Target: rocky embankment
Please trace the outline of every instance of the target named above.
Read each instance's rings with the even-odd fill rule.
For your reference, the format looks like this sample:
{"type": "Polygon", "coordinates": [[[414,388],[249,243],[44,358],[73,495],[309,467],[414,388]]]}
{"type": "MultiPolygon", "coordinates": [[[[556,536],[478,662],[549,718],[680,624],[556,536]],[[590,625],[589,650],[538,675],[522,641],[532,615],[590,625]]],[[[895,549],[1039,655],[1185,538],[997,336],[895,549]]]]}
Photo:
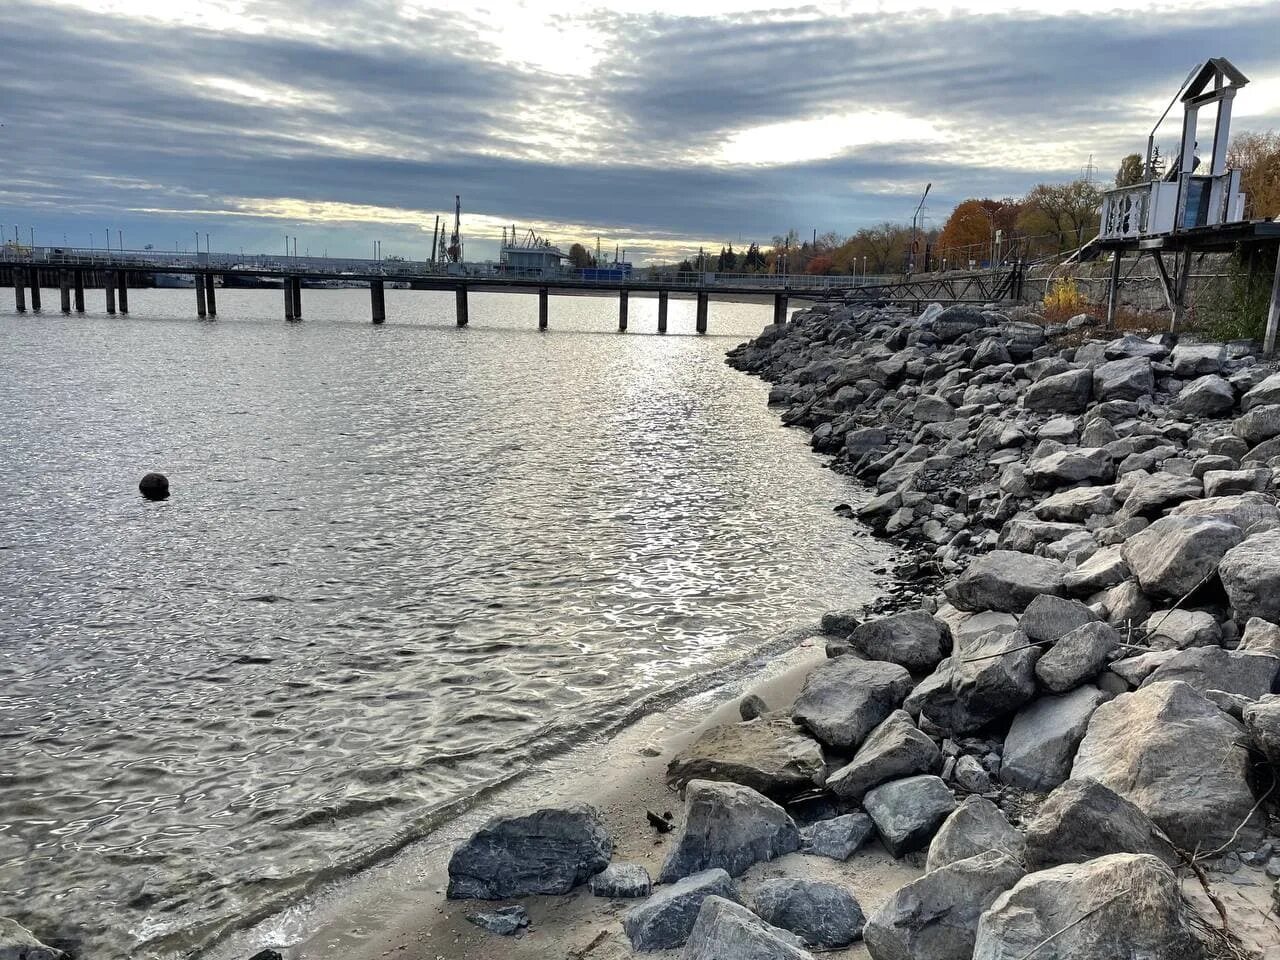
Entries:
{"type": "MultiPolygon", "coordinates": [[[[598,896],[636,899],[621,923],[634,952],[682,949],[685,960],[797,960],[862,939],[873,960],[1067,960],[1097,957],[1248,957],[1222,911],[1196,910],[1183,887],[1240,871],[1280,877],[1274,816],[1280,743],[1280,515],[1273,486],[1280,459],[1280,377],[1243,345],[1176,343],[1165,337],[1083,341],[1078,323],[1054,330],[992,310],[931,307],[921,315],[836,304],[809,309],[731,353],[733,365],[768,378],[785,422],[812,430],[812,445],[875,490],[856,515],[873,530],[909,546],[916,598],[884,616],[835,610],[824,619],[828,655],[785,710],[744,700],[742,722],[713,728],[672,760],[668,773],[685,797],[657,878],[637,864],[613,863],[609,830],[594,807],[576,805],[496,818],[453,853],[449,896],[495,900],[564,893],[586,882],[598,896]],[[766,879],[747,898],[737,878],[755,864],[795,852],[847,862],[871,842],[920,864],[924,872],[865,915],[854,887],[787,876],[766,879]]],[[[520,908],[477,912],[475,920],[498,933],[520,929],[520,908]]]]}

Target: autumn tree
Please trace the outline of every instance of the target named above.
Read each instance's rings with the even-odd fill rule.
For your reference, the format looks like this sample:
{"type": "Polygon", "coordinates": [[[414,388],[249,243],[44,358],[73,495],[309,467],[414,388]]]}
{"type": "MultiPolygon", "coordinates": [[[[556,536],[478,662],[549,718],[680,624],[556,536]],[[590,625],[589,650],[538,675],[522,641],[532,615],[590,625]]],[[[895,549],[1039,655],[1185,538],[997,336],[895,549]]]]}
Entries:
{"type": "Polygon", "coordinates": [[[1142,182],[1144,178],[1144,161],[1141,155],[1132,153],[1123,158],[1115,176],[1115,187],[1121,187],[1130,186],[1142,182]]]}
{"type": "Polygon", "coordinates": [[[1241,171],[1241,190],[1246,196],[1245,215],[1249,220],[1280,217],[1280,133],[1273,131],[1262,133],[1243,131],[1232,137],[1228,152],[1228,165],[1241,171]]]}
{"type": "Polygon", "coordinates": [[[805,273],[809,275],[822,276],[831,273],[834,263],[832,256],[824,253],[811,258],[805,266],[805,273]]]}
{"type": "Polygon", "coordinates": [[[937,240],[938,257],[947,259],[953,265],[966,266],[968,260],[982,261],[995,253],[995,232],[1000,230],[1006,243],[1013,239],[1023,205],[1022,201],[1010,198],[1000,200],[984,199],[968,199],[958,205],[948,219],[937,240]]]}
{"type": "Polygon", "coordinates": [[[1068,184],[1038,184],[1027,196],[1019,222],[1027,228],[1057,235],[1059,249],[1077,249],[1099,232],[1102,190],[1090,181],[1079,179],[1068,184]]]}

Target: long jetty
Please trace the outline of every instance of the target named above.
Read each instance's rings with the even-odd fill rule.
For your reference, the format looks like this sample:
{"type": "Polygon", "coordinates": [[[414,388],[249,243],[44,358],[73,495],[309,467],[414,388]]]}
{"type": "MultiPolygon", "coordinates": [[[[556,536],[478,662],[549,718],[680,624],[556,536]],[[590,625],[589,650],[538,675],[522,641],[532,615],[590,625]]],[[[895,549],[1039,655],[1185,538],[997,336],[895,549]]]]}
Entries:
{"type": "Polygon", "coordinates": [[[882,278],[763,274],[681,273],[651,276],[647,271],[596,270],[550,275],[523,273],[500,264],[468,265],[392,260],[335,260],[330,258],[246,256],[220,253],[170,254],[151,251],[111,251],[9,246],[0,250],[0,273],[8,271],[18,312],[26,311],[26,291],[30,292],[32,310],[40,310],[41,275],[56,277],[62,313],[84,313],[86,275],[102,283],[107,314],[128,313],[128,290],[157,275],[193,276],[195,315],[203,320],[217,317],[216,278],[264,281],[283,290],[283,319],[295,322],[303,319],[302,284],[326,281],[369,286],[371,323],[386,322],[385,287],[387,283],[404,284],[414,290],[454,291],[456,324],[464,328],[469,323],[469,295],[472,291],[537,293],[539,329],[549,326],[549,294],[555,291],[618,296],[618,330],[627,331],[630,294],[657,295],[659,333],[667,332],[668,301],[673,294],[696,298],[696,332],[707,333],[709,302],[714,298],[772,298],[774,322],[786,322],[789,299],[816,300],[838,295],[882,278]]]}

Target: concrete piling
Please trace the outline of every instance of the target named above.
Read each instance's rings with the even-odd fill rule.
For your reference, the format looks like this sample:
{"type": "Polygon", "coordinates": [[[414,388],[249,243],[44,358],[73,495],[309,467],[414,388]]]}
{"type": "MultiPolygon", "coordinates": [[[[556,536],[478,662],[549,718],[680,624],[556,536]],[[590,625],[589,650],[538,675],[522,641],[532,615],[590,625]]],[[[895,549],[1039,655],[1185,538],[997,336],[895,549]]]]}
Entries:
{"type": "Polygon", "coordinates": [[[660,289],[658,297],[658,333],[663,334],[667,333],[668,323],[668,292],[660,289]]]}
{"type": "Polygon", "coordinates": [[[619,301],[619,332],[626,332],[628,327],[629,291],[625,290],[620,290],[619,301]]]}
{"type": "Polygon", "coordinates": [[[774,301],[773,324],[785,324],[787,321],[787,316],[788,302],[785,294],[779,293],[775,295],[774,301]]]}
{"type": "Polygon", "coordinates": [[[372,323],[379,326],[385,322],[385,301],[384,282],[378,278],[370,282],[371,309],[372,323]]]}
{"type": "Polygon", "coordinates": [[[60,303],[62,313],[67,314],[71,313],[71,284],[70,275],[67,270],[59,270],[59,277],[60,303]]]}
{"type": "Polygon", "coordinates": [[[118,288],[118,309],[121,314],[129,314],[128,297],[128,273],[122,270],[117,272],[118,288]]]}
{"type": "Polygon", "coordinates": [[[468,312],[468,291],[466,285],[459,285],[456,289],[456,321],[458,327],[466,327],[469,321],[468,312]]]}
{"type": "Polygon", "coordinates": [[[75,309],[77,313],[85,313],[84,281],[82,269],[77,269],[73,271],[75,309]]]}
{"type": "Polygon", "coordinates": [[[206,292],[204,284],[200,275],[194,275],[197,310],[197,316],[201,319],[205,319],[207,315],[206,292]]]}
{"type": "Polygon", "coordinates": [[[214,276],[211,274],[205,274],[202,278],[197,276],[197,282],[201,282],[205,285],[207,313],[210,318],[217,317],[217,312],[214,276]]]}
{"type": "Polygon", "coordinates": [[[294,308],[294,302],[291,278],[286,276],[282,281],[282,287],[284,298],[284,316],[286,321],[295,321],[294,308]]]}
{"type": "Polygon", "coordinates": [[[26,311],[26,306],[25,285],[23,273],[19,268],[15,267],[11,270],[15,297],[15,307],[17,312],[22,313],[26,311]]]}
{"type": "Polygon", "coordinates": [[[301,277],[295,276],[290,279],[289,287],[293,308],[293,318],[296,320],[302,320],[301,277]]]}
{"type": "Polygon", "coordinates": [[[538,322],[539,330],[546,330],[548,327],[548,288],[543,287],[538,290],[538,298],[539,320],[538,322]]]}
{"type": "Polygon", "coordinates": [[[708,317],[709,295],[705,292],[699,292],[697,296],[696,317],[696,332],[700,334],[706,334],[708,326],[708,317]]]}
{"type": "Polygon", "coordinates": [[[114,271],[109,271],[105,274],[104,281],[104,287],[106,307],[106,313],[109,315],[115,315],[116,311],[116,276],[114,271]]]}
{"type": "Polygon", "coordinates": [[[31,307],[34,313],[41,311],[41,293],[39,271],[39,267],[33,266],[29,273],[31,307]]]}

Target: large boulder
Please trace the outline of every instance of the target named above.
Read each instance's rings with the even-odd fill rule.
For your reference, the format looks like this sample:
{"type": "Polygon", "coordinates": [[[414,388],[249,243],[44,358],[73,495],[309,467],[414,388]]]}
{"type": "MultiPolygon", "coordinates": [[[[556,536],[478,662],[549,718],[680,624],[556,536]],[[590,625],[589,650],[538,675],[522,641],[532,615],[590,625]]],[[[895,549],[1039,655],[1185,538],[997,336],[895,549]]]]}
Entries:
{"type": "Polygon", "coordinates": [[[1034,511],[1038,518],[1045,521],[1072,522],[1083,522],[1095,515],[1112,513],[1117,507],[1114,486],[1078,487],[1056,493],[1046,498],[1035,506],[1034,511]]]}
{"type": "Polygon", "coordinates": [[[1122,510],[1126,516],[1157,516],[1168,507],[1203,495],[1202,481],[1194,476],[1186,476],[1165,472],[1159,472],[1138,481],[1125,499],[1122,510]]]}
{"type": "Polygon", "coordinates": [[[1189,960],[1200,955],[1197,941],[1191,930],[1177,877],[1160,859],[1142,854],[1113,854],[1082,864],[1066,864],[1025,876],[1009,891],[1000,895],[980,919],[971,960],[1074,960],[1110,958],[1117,960],[1189,960]]]}
{"type": "Polygon", "coordinates": [[[1143,625],[1146,636],[1146,644],[1154,650],[1180,650],[1195,646],[1218,645],[1222,639],[1221,629],[1215,618],[1209,612],[1176,608],[1152,612],[1143,625]]]}
{"type": "Polygon", "coordinates": [[[1137,400],[1154,392],[1155,380],[1150,361],[1142,357],[1131,357],[1101,364],[1093,370],[1093,398],[1100,402],[1115,400],[1137,400]]]}
{"type": "Polygon", "coordinates": [[[1226,551],[1218,565],[1219,576],[1239,620],[1255,617],[1273,621],[1280,620],[1280,527],[1252,535],[1226,551]]]}
{"type": "Polygon", "coordinates": [[[1247,391],[1241,399],[1241,407],[1243,411],[1248,411],[1256,406],[1280,404],[1280,371],[1271,374],[1247,391]]]}
{"type": "Polygon", "coordinates": [[[1000,770],[1000,779],[1005,783],[1028,791],[1045,792],[1051,790],[1069,778],[1076,751],[1085,734],[1094,711],[1108,698],[1095,687],[1081,686],[1061,696],[1045,696],[1031,703],[1015,716],[1005,741],[1000,770]]]}
{"type": "Polygon", "coordinates": [[[951,735],[961,735],[974,732],[991,722],[1012,713],[1034,697],[1036,691],[1035,666],[1040,651],[1030,646],[1025,633],[993,632],[967,644],[956,655],[943,662],[935,673],[921,682],[906,703],[908,712],[915,712],[939,729],[951,735]]]}
{"type": "Polygon", "coordinates": [[[929,846],[926,864],[926,872],[990,851],[1000,852],[1019,862],[1023,862],[1025,855],[1025,843],[1021,833],[1010,825],[1004,814],[989,799],[974,795],[965,799],[940,827],[929,846]]]}
{"type": "Polygon", "coordinates": [[[917,727],[908,713],[897,709],[867,737],[849,764],[832,773],[827,779],[827,787],[838,796],[859,802],[867,791],[888,781],[919,774],[936,772],[942,764],[942,756],[937,744],[917,727]]]}
{"type": "Polygon", "coordinates": [[[1243,652],[1266,653],[1280,658],[1280,625],[1258,617],[1251,617],[1246,623],[1237,650],[1243,652]]]}
{"type": "Polygon", "coordinates": [[[834,749],[849,752],[857,748],[871,731],[901,704],[914,685],[909,672],[901,665],[880,661],[864,661],[849,655],[829,660],[815,668],[808,676],[792,708],[792,718],[807,729],[822,743],[834,749]]]}
{"type": "Polygon", "coordinates": [[[1088,778],[1068,780],[1052,791],[1024,828],[1026,863],[1034,871],[1064,863],[1083,862],[1114,853],[1138,853],[1155,855],[1170,865],[1177,865],[1181,860],[1169,839],[1150,818],[1133,803],[1096,781],[1088,778]]]}
{"type": "Polygon", "coordinates": [[[1255,702],[1247,705],[1243,708],[1242,717],[1245,728],[1257,749],[1272,765],[1280,767],[1280,696],[1268,695],[1255,702]]]}
{"type": "Polygon", "coordinates": [[[1079,413],[1085,410],[1092,396],[1092,372],[1082,368],[1043,377],[1032,384],[1024,393],[1023,404],[1025,409],[1045,413],[1079,413]]]}
{"type": "Polygon", "coordinates": [[[945,309],[933,319],[930,325],[934,336],[943,343],[950,343],[965,335],[988,325],[988,321],[981,311],[973,307],[962,305],[955,305],[945,309]]]}
{"type": "Polygon", "coordinates": [[[666,883],[712,868],[722,868],[735,877],[756,862],[770,860],[799,849],[799,836],[795,824],[782,808],[751,788],[737,784],[695,780],[687,784],[684,822],[659,874],[659,883],[666,883]]]}
{"type": "Polygon", "coordinates": [[[814,822],[800,829],[801,852],[841,861],[846,860],[863,845],[875,829],[873,821],[864,811],[860,811],[814,822]]]}
{"type": "Polygon", "coordinates": [[[1201,646],[1179,651],[1155,669],[1143,682],[1143,687],[1171,681],[1183,681],[1202,694],[1206,694],[1211,690],[1218,690],[1254,699],[1273,692],[1280,660],[1267,654],[1226,650],[1218,646],[1201,646]]]}
{"type": "Polygon", "coordinates": [[[813,960],[812,955],[803,948],[795,935],[766,923],[749,910],[730,900],[715,896],[703,900],[680,960],[813,960]]]}
{"type": "Polygon", "coordinates": [[[897,858],[927,845],[941,823],[955,808],[954,798],[940,777],[929,775],[920,775],[882,785],[870,791],[864,798],[864,807],[875,823],[879,837],[887,849],[897,858]]]}
{"type": "Polygon", "coordinates": [[[1051,595],[1042,595],[1033,599],[1024,611],[1018,621],[1018,626],[1031,640],[1039,642],[1053,642],[1081,626],[1099,620],[1099,616],[1084,603],[1051,595]]]}
{"type": "Polygon", "coordinates": [[[41,942],[27,929],[12,919],[0,917],[0,960],[64,960],[68,956],[62,951],[48,946],[41,942]]]}
{"type": "Polygon", "coordinates": [[[1179,393],[1174,403],[1175,407],[1183,413],[1195,416],[1212,417],[1228,413],[1235,404],[1234,390],[1228,381],[1217,375],[1204,375],[1186,385],[1179,393]]]}
{"type": "Polygon", "coordinates": [[[1058,486],[1085,482],[1108,483],[1114,478],[1116,470],[1113,462],[1105,448],[1074,448],[1052,452],[1030,460],[1027,465],[1028,477],[1035,486],[1058,486]]]}
{"type": "Polygon", "coordinates": [[[873,960],[971,960],[981,914],[1026,875],[1025,870],[1017,860],[994,849],[938,868],[897,890],[868,920],[863,932],[866,945],[873,960]]]}
{"type": "Polygon", "coordinates": [[[642,903],[632,908],[623,917],[623,928],[636,951],[652,951],[676,948],[685,943],[696,921],[703,902],[709,897],[725,898],[736,902],[739,898],[736,886],[728,873],[721,869],[712,869],[683,878],[659,890],[642,903]]]}
{"type": "Polygon", "coordinates": [[[1045,689],[1058,693],[1064,693],[1097,676],[1109,661],[1122,642],[1119,634],[1109,625],[1098,622],[1091,622],[1070,631],[1039,658],[1035,666],[1035,675],[1045,689]]]}
{"type": "Polygon", "coordinates": [[[932,670],[950,649],[950,636],[946,625],[925,611],[909,611],[862,623],[852,631],[848,638],[851,645],[868,659],[899,664],[915,674],[932,670]]]}
{"type": "Polygon", "coordinates": [[[974,559],[962,574],[945,587],[946,595],[953,605],[962,610],[971,611],[992,610],[1019,613],[1040,594],[1063,596],[1066,567],[1059,561],[1007,550],[996,550],[974,559]]]}
{"type": "Polygon", "coordinates": [[[1239,527],[1212,517],[1168,516],[1157,520],[1125,541],[1121,552],[1145,593],[1160,598],[1179,600],[1209,580],[1226,552],[1241,541],[1243,535],[1239,527]]]}
{"type": "Polygon", "coordinates": [[[1201,516],[1212,517],[1235,525],[1242,530],[1248,530],[1254,523],[1270,523],[1280,521],[1280,512],[1273,497],[1259,492],[1247,493],[1187,501],[1169,510],[1170,516],[1201,516]]]}
{"type": "Polygon", "coordinates": [[[1280,404],[1268,404],[1266,405],[1253,405],[1233,423],[1232,432],[1253,447],[1280,434],[1280,404]]]}
{"type": "Polygon", "coordinates": [[[1241,726],[1186,683],[1174,681],[1147,685],[1135,692],[1121,695],[1096,710],[1078,750],[1071,774],[1073,779],[1092,778],[1134,803],[1184,849],[1213,849],[1236,842],[1245,844],[1258,837],[1257,814],[1250,814],[1255,801],[1248,782],[1250,764],[1241,726]]]}
{"type": "Polygon", "coordinates": [[[706,732],[670,762],[667,772],[668,780],[681,785],[693,779],[730,781],[743,784],[767,796],[783,799],[823,784],[826,764],[820,746],[785,717],[762,718],[748,722],[723,725],[706,732]]]}
{"type": "Polygon", "coordinates": [[[775,878],[763,881],[756,889],[754,900],[755,913],[767,923],[795,934],[808,946],[831,949],[845,947],[860,937],[866,920],[859,903],[849,891],[833,883],[791,878],[775,878]]]}
{"type": "Polygon", "coordinates": [[[1226,348],[1220,343],[1197,343],[1183,342],[1174,347],[1170,358],[1175,376],[1182,379],[1210,374],[1216,374],[1221,370],[1226,360],[1226,348]]]}
{"type": "Polygon", "coordinates": [[[470,839],[455,850],[448,864],[448,899],[508,899],[534,894],[564,894],[607,867],[612,854],[612,839],[597,810],[589,804],[577,803],[564,807],[546,807],[515,815],[494,817],[484,824],[470,839]]]}

